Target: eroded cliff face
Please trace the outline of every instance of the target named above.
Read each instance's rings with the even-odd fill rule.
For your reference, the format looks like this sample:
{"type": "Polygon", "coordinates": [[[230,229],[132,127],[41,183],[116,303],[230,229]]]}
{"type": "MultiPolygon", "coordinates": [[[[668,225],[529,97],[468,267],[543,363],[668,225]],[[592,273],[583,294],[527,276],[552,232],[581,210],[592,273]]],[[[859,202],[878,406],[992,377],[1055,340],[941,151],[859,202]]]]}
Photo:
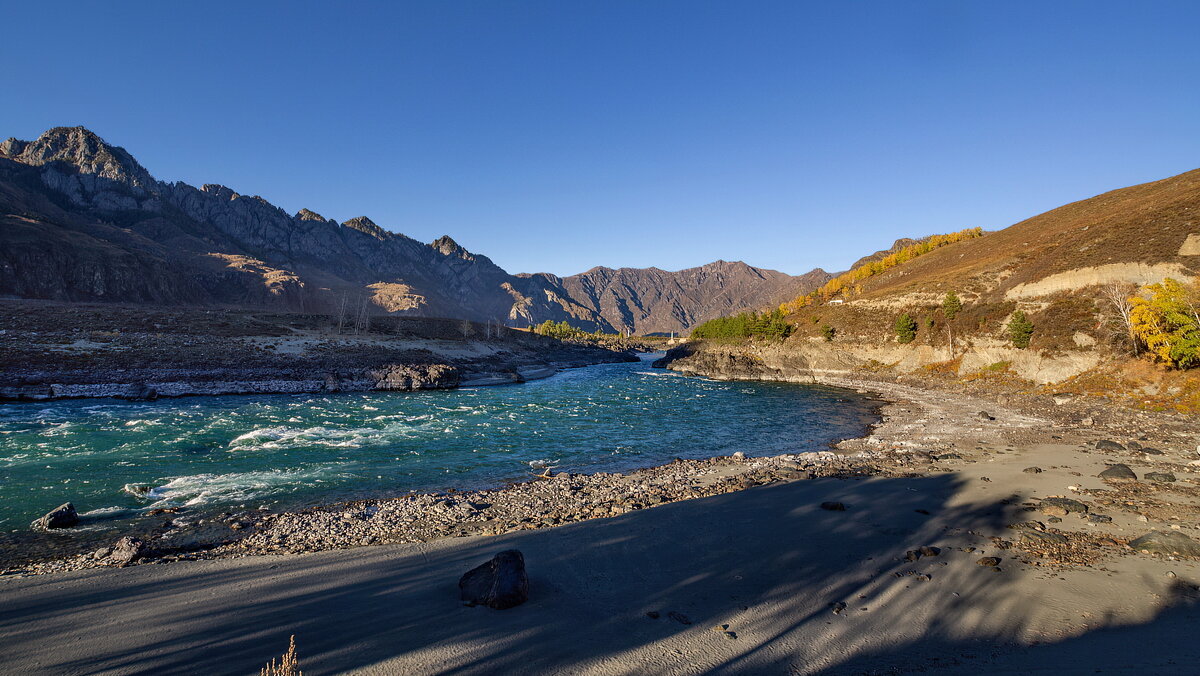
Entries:
{"type": "Polygon", "coordinates": [[[51,129],[32,142],[9,139],[0,144],[0,295],[45,299],[183,305],[261,306],[327,314],[366,303],[372,313],[498,321],[519,327],[563,319],[586,331],[681,332],[700,321],[730,312],[770,306],[822,283],[827,276],[818,270],[802,278],[725,261],[677,272],[600,268],[564,279],[551,275],[510,275],[485,256],[468,251],[446,235],[428,244],[384,229],[363,215],[340,223],[307,208],[291,215],[259,196],[247,196],[220,184],[193,185],[157,181],[131,154],[81,127],[51,129]]]}
{"type": "Polygon", "coordinates": [[[914,373],[932,364],[944,365],[963,377],[1000,364],[1019,378],[1040,384],[1060,382],[1096,367],[1102,360],[1100,352],[1081,350],[1067,354],[1051,355],[981,341],[951,355],[950,349],[924,345],[838,343],[812,340],[791,340],[780,342],[725,343],[694,341],[673,348],[653,365],[686,374],[725,380],[756,380],[811,383],[885,368],[900,373],[914,373]]]}

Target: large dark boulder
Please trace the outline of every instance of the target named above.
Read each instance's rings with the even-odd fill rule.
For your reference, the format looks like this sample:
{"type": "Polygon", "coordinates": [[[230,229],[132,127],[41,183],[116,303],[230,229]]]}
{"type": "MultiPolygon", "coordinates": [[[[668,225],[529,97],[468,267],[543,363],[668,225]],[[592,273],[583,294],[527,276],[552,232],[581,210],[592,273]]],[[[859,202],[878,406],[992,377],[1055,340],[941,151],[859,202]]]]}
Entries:
{"type": "Polygon", "coordinates": [[[459,582],[459,586],[462,600],[469,605],[484,605],[496,609],[505,609],[519,605],[528,599],[528,581],[522,553],[517,550],[507,550],[495,555],[492,559],[464,574],[459,582]]]}
{"type": "Polygon", "coordinates": [[[1098,474],[1099,478],[1116,479],[1124,479],[1137,480],[1136,474],[1125,464],[1113,464],[1098,474]]]}
{"type": "Polygon", "coordinates": [[[72,503],[68,502],[55,509],[33,522],[32,527],[41,530],[57,529],[73,527],[79,523],[79,517],[75,508],[72,503]]]}
{"type": "Polygon", "coordinates": [[[1151,531],[1145,535],[1129,543],[1131,548],[1137,551],[1142,551],[1167,555],[1180,555],[1194,557],[1200,557],[1200,544],[1183,533],[1172,531],[1151,531]]]}

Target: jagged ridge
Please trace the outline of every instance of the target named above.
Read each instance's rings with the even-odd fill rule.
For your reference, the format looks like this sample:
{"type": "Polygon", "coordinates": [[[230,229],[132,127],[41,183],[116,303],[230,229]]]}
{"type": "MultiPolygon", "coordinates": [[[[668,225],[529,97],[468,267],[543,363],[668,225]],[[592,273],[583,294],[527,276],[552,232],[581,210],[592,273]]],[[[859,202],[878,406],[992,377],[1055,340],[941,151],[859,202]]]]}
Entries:
{"type": "Polygon", "coordinates": [[[677,272],[599,268],[564,279],[548,274],[510,275],[485,256],[468,252],[447,235],[429,244],[384,229],[363,215],[340,224],[306,208],[292,216],[259,196],[245,196],[226,186],[159,182],[124,149],[111,145],[84,127],[57,127],[32,142],[10,139],[0,144],[0,242],[0,293],[19,297],[174,305],[185,304],[282,307],[309,312],[331,312],[346,298],[368,301],[376,311],[410,315],[497,319],[518,327],[563,318],[587,330],[650,332],[681,331],[712,316],[752,307],[766,307],[821,283],[828,277],[821,270],[799,277],[724,261],[677,272]]]}

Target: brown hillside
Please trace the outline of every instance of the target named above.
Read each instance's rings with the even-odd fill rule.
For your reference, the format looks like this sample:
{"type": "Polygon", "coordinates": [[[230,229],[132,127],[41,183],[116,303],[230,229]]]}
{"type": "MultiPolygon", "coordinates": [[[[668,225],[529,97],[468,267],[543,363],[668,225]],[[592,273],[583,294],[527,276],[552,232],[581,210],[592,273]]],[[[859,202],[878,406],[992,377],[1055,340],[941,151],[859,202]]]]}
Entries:
{"type": "Polygon", "coordinates": [[[995,300],[1018,285],[1041,280],[1059,273],[1120,263],[1175,264],[1194,275],[1200,264],[1200,256],[1179,254],[1189,235],[1200,233],[1200,169],[1162,180],[1116,190],[1049,211],[978,239],[962,242],[930,253],[866,281],[861,298],[868,299],[910,292],[943,292],[952,288],[995,300]]]}

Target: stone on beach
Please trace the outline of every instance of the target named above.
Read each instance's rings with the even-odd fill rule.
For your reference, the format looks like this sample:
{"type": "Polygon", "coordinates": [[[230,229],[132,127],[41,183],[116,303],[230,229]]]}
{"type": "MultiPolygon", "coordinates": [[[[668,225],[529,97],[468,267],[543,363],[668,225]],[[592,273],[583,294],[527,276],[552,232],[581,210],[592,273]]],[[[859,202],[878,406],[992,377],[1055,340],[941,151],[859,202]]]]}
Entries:
{"type": "Polygon", "coordinates": [[[507,550],[497,554],[489,561],[467,572],[459,581],[461,599],[469,605],[485,605],[494,609],[507,609],[521,604],[528,600],[528,580],[522,553],[517,550],[507,550]]]}
{"type": "Polygon", "coordinates": [[[1086,514],[1089,509],[1087,505],[1079,501],[1073,499],[1060,497],[1043,498],[1039,507],[1042,513],[1053,516],[1065,516],[1066,514],[1075,513],[1086,514]]]}
{"type": "Polygon", "coordinates": [[[1129,543],[1133,550],[1170,555],[1200,556],[1200,544],[1183,533],[1172,531],[1152,531],[1129,543]]]}
{"type": "Polygon", "coordinates": [[[145,553],[145,543],[136,537],[126,536],[117,540],[107,558],[108,561],[115,563],[122,567],[127,566],[143,556],[145,553]]]}
{"type": "Polygon", "coordinates": [[[1144,475],[1144,479],[1150,481],[1166,483],[1174,482],[1177,480],[1174,474],[1167,472],[1149,472],[1144,475]]]}
{"type": "Polygon", "coordinates": [[[33,528],[43,530],[67,528],[75,526],[79,523],[79,517],[73,503],[69,502],[60,506],[33,522],[33,528]]]}
{"type": "Polygon", "coordinates": [[[1118,479],[1130,479],[1137,480],[1136,474],[1125,464],[1113,464],[1098,474],[1099,478],[1118,479]]]}

